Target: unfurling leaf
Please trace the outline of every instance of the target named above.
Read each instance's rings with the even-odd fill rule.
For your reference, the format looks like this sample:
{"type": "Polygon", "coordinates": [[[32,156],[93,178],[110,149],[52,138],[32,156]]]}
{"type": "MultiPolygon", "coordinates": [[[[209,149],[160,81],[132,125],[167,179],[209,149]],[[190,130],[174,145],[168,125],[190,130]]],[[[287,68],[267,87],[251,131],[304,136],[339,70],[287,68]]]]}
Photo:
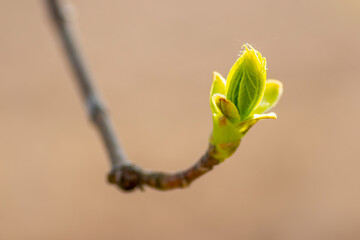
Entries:
{"type": "Polygon", "coordinates": [[[266,74],[266,59],[261,56],[261,54],[249,45],[245,45],[245,50],[239,58],[232,67],[229,73],[227,78],[226,89],[226,98],[234,103],[238,110],[242,120],[245,120],[257,106],[260,102],[264,93],[265,88],[266,74]]]}
{"type": "Polygon", "coordinates": [[[258,114],[262,113],[269,110],[276,105],[280,98],[282,94],[283,90],[283,86],[281,82],[277,80],[267,80],[264,95],[259,105],[255,108],[253,113],[258,114]]]}

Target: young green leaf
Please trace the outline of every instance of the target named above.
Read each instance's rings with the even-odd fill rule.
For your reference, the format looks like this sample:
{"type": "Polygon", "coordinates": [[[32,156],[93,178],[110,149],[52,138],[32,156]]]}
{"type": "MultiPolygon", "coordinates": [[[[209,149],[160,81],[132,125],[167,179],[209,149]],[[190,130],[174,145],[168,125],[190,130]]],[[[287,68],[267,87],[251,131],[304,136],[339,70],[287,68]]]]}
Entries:
{"type": "Polygon", "coordinates": [[[269,110],[276,105],[282,94],[283,90],[283,86],[281,82],[277,80],[267,80],[266,83],[264,95],[259,105],[254,109],[253,113],[255,114],[259,114],[269,110]]]}
{"type": "Polygon", "coordinates": [[[245,120],[261,101],[265,89],[266,73],[266,59],[261,56],[261,54],[249,45],[244,45],[245,49],[243,53],[235,63],[228,74],[226,86],[226,98],[235,104],[240,114],[242,120],[245,120]]]}
{"type": "Polygon", "coordinates": [[[213,82],[211,87],[210,96],[210,104],[212,112],[214,112],[216,111],[216,107],[215,107],[212,99],[215,94],[220,94],[225,95],[225,86],[226,82],[224,78],[218,73],[217,72],[213,72],[213,82]]]}

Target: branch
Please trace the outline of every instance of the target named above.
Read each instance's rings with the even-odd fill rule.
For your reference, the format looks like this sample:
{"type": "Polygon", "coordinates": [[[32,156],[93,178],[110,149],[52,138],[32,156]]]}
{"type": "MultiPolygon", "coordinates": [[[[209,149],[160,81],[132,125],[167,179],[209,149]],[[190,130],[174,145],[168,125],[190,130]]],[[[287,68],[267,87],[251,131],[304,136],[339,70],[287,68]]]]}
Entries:
{"type": "Polygon", "coordinates": [[[188,169],[173,173],[152,172],[144,170],[133,164],[127,160],[116,135],[108,114],[94,85],[94,80],[87,67],[76,40],[75,33],[69,20],[66,9],[61,1],[57,0],[45,0],[51,17],[58,32],[69,61],[74,72],[76,82],[83,97],[86,105],[89,117],[99,132],[101,136],[109,156],[112,168],[108,176],[108,181],[119,186],[122,190],[132,190],[136,188],[143,189],[143,184],[159,190],[168,190],[187,187],[194,180],[211,170],[216,165],[222,161],[216,158],[216,148],[210,144],[208,149],[198,162],[188,169]]]}

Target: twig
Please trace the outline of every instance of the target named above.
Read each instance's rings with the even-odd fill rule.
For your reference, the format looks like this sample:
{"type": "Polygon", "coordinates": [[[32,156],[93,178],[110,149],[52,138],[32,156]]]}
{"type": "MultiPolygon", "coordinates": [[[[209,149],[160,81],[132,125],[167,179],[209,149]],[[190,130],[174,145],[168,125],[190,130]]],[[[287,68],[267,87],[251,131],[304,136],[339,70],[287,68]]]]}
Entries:
{"type": "Polygon", "coordinates": [[[53,20],[55,26],[59,34],[75,75],[75,79],[82,94],[88,110],[88,115],[101,135],[111,161],[112,168],[108,176],[108,181],[119,186],[122,190],[132,190],[136,188],[142,189],[143,184],[161,190],[167,190],[186,187],[193,181],[213,168],[222,161],[215,158],[216,153],[214,147],[210,145],[208,149],[198,162],[191,167],[185,170],[173,173],[152,172],[143,170],[127,160],[115,133],[108,114],[93,83],[94,81],[86,65],[77,43],[73,29],[66,13],[62,2],[58,0],[45,0],[47,4],[48,10],[53,20]]]}

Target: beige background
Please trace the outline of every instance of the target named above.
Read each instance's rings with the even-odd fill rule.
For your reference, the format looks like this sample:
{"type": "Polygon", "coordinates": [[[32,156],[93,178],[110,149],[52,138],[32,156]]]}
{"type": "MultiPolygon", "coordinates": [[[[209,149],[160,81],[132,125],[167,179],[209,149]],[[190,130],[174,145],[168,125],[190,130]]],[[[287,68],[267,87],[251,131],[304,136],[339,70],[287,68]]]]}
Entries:
{"type": "Polygon", "coordinates": [[[57,37],[50,24],[42,1],[0,0],[0,240],[31,239],[180,239],[309,240],[339,240],[360,238],[359,144],[360,118],[359,104],[360,4],[358,0],[254,1],[227,0],[219,1],[175,1],[163,0],[141,1],[117,1],[73,0],[73,10],[84,49],[98,86],[106,101],[128,157],[145,168],[172,171],[186,167],[196,161],[204,152],[212,125],[208,101],[212,71],[216,70],[226,76],[243,43],[249,42],[268,59],[268,76],[283,81],[285,88],[283,99],[275,109],[279,117],[278,121],[261,121],[246,137],[237,153],[212,172],[198,180],[188,189],[163,193],[148,189],[144,192],[124,193],[106,183],[105,179],[109,166],[106,154],[96,132],[89,122],[57,37]]]}

